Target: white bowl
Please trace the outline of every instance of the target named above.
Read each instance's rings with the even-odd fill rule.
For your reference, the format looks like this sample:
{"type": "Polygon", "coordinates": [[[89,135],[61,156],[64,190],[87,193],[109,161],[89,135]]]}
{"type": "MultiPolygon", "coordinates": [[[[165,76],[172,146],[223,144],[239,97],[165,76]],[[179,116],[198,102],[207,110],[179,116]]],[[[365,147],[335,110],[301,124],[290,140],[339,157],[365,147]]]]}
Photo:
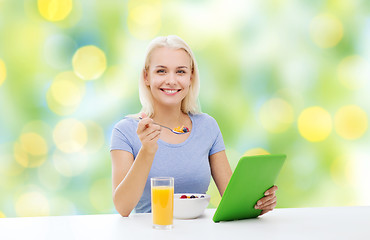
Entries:
{"type": "Polygon", "coordinates": [[[206,194],[185,193],[179,194],[174,194],[174,217],[178,219],[193,219],[198,217],[203,214],[204,211],[209,204],[210,200],[210,196],[206,194]],[[183,199],[179,198],[183,195],[189,196],[193,195],[199,197],[197,198],[189,198],[183,199]],[[205,197],[200,197],[203,196],[205,197]]]}

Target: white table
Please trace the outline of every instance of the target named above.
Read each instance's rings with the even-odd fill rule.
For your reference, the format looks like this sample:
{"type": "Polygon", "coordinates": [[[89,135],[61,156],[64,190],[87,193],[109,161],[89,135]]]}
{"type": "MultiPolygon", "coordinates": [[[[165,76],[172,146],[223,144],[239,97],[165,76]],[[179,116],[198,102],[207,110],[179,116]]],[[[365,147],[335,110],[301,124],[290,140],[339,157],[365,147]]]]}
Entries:
{"type": "Polygon", "coordinates": [[[295,208],[277,209],[259,218],[227,222],[213,223],[212,219],[215,209],[207,209],[201,218],[190,220],[174,220],[174,228],[169,231],[152,229],[152,214],[134,214],[129,217],[125,218],[117,214],[64,216],[50,217],[10,218],[0,218],[0,239],[38,239],[46,239],[50,240],[59,239],[67,240],[74,239],[82,240],[103,239],[141,239],[146,240],[151,239],[170,240],[184,239],[188,240],[195,239],[213,240],[218,239],[228,240],[237,239],[337,239],[370,239],[370,206],[364,207],[339,207],[317,208],[295,208]]]}

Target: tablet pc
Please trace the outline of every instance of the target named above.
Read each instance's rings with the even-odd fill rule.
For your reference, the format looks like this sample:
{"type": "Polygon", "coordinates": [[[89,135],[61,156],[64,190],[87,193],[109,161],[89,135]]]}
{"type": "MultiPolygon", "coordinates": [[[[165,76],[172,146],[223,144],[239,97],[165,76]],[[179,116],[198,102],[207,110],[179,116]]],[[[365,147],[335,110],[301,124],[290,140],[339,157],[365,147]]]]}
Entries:
{"type": "Polygon", "coordinates": [[[213,222],[227,221],[258,217],[262,210],[253,208],[258,200],[264,196],[264,192],[273,186],[286,158],[286,155],[279,155],[267,155],[245,156],[241,157],[230,180],[213,217],[213,222]]]}

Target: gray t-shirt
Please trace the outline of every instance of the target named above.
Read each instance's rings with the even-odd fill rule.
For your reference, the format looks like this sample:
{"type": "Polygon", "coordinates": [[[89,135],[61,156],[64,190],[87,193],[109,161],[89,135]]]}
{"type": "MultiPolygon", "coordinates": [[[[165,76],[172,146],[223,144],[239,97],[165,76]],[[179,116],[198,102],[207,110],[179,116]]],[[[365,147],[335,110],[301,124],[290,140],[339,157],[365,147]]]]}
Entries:
{"type": "MultiPolygon", "coordinates": [[[[209,156],[225,149],[223,138],[216,120],[207,114],[202,113],[193,115],[189,114],[192,124],[190,135],[184,142],[177,144],[170,144],[160,139],[158,141],[158,147],[145,187],[144,191],[135,209],[136,213],[146,213],[151,212],[151,201],[150,178],[155,177],[163,177],[165,176],[174,178],[174,193],[206,193],[210,182],[211,174],[209,162],[209,156]]],[[[112,133],[111,146],[111,150],[123,150],[132,153],[135,159],[141,147],[141,143],[136,132],[138,124],[136,120],[128,118],[124,118],[115,125],[112,133]]]]}

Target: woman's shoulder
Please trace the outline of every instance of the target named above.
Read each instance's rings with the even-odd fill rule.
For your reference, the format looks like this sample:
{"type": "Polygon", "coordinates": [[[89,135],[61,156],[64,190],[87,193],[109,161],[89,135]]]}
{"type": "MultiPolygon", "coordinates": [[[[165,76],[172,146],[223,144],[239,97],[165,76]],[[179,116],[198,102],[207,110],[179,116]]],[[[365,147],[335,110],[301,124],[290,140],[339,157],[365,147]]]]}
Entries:
{"type": "Polygon", "coordinates": [[[138,123],[137,119],[136,121],[137,116],[135,115],[128,115],[124,117],[121,120],[115,124],[115,128],[120,130],[123,131],[128,131],[132,129],[136,130],[138,123]]]}
{"type": "Polygon", "coordinates": [[[201,126],[203,128],[212,129],[219,126],[216,120],[211,116],[206,113],[198,113],[200,114],[196,114],[192,115],[193,121],[197,126],[201,126]]]}
{"type": "Polygon", "coordinates": [[[203,138],[212,139],[216,139],[220,132],[220,129],[216,120],[211,116],[205,113],[200,113],[202,114],[196,114],[192,116],[193,118],[193,130],[195,130],[196,134],[198,134],[202,137],[199,139],[205,139],[203,138]]]}
{"type": "Polygon", "coordinates": [[[196,121],[209,122],[207,123],[212,122],[216,122],[216,120],[211,116],[206,113],[197,113],[199,114],[195,114],[191,115],[193,119],[198,120],[196,121]]]}
{"type": "Polygon", "coordinates": [[[130,152],[134,154],[136,148],[140,142],[138,139],[137,132],[136,134],[137,129],[138,121],[134,118],[131,116],[125,116],[115,124],[113,130],[112,129],[111,146],[111,150],[115,149],[116,150],[125,150],[130,152]]]}

